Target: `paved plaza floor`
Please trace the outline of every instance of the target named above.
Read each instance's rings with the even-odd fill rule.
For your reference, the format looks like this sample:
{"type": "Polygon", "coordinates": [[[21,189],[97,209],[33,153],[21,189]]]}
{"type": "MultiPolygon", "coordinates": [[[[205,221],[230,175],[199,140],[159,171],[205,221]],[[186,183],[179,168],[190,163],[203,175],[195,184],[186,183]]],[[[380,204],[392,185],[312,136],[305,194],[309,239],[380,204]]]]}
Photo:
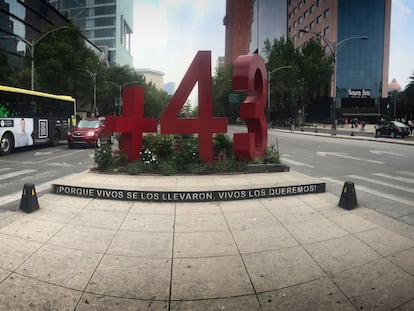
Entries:
{"type": "MultiPolygon", "coordinates": [[[[337,207],[341,189],[336,193],[309,194],[284,197],[218,202],[191,203],[139,202],[77,197],[47,193],[38,198],[40,209],[28,214],[18,210],[0,212],[0,310],[276,310],[414,310],[414,228],[361,206],[350,211],[337,207]]],[[[302,184],[316,180],[294,172],[262,174],[203,176],[116,176],[85,172],[62,179],[59,183],[75,186],[97,186],[110,189],[149,189],[171,191],[186,190],[242,188],[302,184]]]]}

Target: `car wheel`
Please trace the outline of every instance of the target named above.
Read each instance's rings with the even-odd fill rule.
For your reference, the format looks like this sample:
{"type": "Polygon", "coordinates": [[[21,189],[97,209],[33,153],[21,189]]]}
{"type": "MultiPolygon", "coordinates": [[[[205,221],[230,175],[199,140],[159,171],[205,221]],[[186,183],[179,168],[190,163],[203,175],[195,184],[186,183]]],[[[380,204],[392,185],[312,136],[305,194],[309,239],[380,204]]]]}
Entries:
{"type": "Polygon", "coordinates": [[[396,136],[394,132],[391,132],[390,135],[391,138],[395,138],[396,136]]]}
{"type": "Polygon", "coordinates": [[[99,136],[96,141],[96,147],[99,148],[101,147],[102,143],[101,137],[99,136]]]}
{"type": "Polygon", "coordinates": [[[382,136],[381,135],[380,131],[376,131],[375,134],[376,139],[377,138],[382,136]]]}
{"type": "Polygon", "coordinates": [[[70,144],[68,144],[68,148],[71,149],[75,148],[74,147],[74,145],[70,144]]]}
{"type": "Polygon", "coordinates": [[[9,134],[5,134],[1,140],[0,154],[2,155],[6,155],[10,153],[14,146],[14,144],[12,136],[9,134]]]}

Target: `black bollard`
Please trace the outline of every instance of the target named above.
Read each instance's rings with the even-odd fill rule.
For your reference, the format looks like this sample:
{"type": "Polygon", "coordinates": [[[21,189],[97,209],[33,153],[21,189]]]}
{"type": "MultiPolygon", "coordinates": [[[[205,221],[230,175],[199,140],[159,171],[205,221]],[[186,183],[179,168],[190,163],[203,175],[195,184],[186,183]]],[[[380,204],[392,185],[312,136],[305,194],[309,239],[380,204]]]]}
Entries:
{"type": "Polygon", "coordinates": [[[19,208],[23,211],[27,213],[30,213],[40,208],[38,203],[36,191],[34,185],[35,184],[25,183],[24,186],[22,195],[19,208]]]}
{"type": "Polygon", "coordinates": [[[347,210],[351,210],[358,206],[357,201],[354,183],[350,181],[346,181],[344,184],[342,192],[338,206],[347,210]]]}

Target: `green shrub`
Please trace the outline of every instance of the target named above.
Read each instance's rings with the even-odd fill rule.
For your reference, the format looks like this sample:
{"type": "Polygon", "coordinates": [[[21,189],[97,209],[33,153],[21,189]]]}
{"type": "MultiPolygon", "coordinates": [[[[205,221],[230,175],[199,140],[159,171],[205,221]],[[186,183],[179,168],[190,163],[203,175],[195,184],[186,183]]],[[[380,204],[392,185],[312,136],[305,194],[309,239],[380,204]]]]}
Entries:
{"type": "MultiPolygon", "coordinates": [[[[128,163],[126,154],[116,150],[112,151],[110,144],[103,144],[101,148],[95,150],[95,162],[97,163],[99,171],[108,171],[112,169],[122,173],[134,174],[149,173],[160,173],[166,175],[170,175],[183,173],[188,174],[227,173],[236,172],[246,172],[248,162],[243,160],[237,159],[233,154],[233,144],[228,135],[222,134],[216,134],[213,139],[213,163],[205,163],[199,154],[198,138],[194,135],[161,135],[157,134],[143,136],[142,148],[139,155],[139,160],[128,163]]],[[[266,149],[265,155],[263,159],[257,158],[250,162],[255,163],[280,163],[279,158],[279,153],[272,147],[266,149]]]]}
{"type": "Polygon", "coordinates": [[[112,166],[114,162],[114,158],[112,152],[112,147],[110,144],[106,143],[99,148],[95,148],[95,162],[98,166],[97,170],[101,171],[105,171],[108,170],[113,167],[112,166]]]}

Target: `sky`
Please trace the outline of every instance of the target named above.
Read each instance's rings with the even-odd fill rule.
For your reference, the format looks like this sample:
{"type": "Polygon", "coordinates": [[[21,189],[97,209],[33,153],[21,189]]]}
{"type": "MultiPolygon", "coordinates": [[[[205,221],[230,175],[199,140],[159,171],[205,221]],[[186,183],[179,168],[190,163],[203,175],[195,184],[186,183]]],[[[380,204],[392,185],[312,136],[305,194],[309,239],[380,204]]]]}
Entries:
{"type": "MultiPolygon", "coordinates": [[[[198,50],[211,50],[213,73],[215,68],[218,56],[224,56],[225,36],[225,27],[222,20],[225,15],[225,0],[134,0],[134,23],[132,39],[132,52],[135,68],[149,68],[164,72],[164,82],[175,82],[177,87],[198,50]]],[[[392,0],[389,78],[389,83],[394,78],[400,83],[403,88],[410,82],[409,77],[414,75],[414,0],[392,0]]]]}

